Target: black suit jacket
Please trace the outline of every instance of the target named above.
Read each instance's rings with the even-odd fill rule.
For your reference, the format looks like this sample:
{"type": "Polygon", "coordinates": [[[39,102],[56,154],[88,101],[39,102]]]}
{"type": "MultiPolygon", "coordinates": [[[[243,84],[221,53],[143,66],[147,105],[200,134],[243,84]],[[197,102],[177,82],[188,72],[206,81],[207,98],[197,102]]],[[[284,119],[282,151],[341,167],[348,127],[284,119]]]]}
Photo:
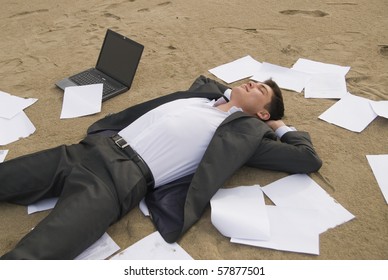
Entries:
{"type": "MultiPolygon", "coordinates": [[[[195,173],[163,186],[147,194],[146,199],[154,224],[163,237],[168,242],[174,242],[198,220],[207,206],[211,198],[236,171],[244,165],[254,167],[293,173],[306,173],[313,172],[319,169],[322,163],[312,145],[309,135],[305,132],[287,132],[279,142],[273,131],[262,121],[241,112],[236,112],[226,118],[216,131],[195,173]]],[[[180,98],[203,97],[214,99],[222,96],[227,87],[206,77],[200,76],[192,85],[188,91],[178,92],[164,96],[136,105],[116,114],[107,117],[96,122],[88,129],[88,133],[95,133],[105,130],[119,131],[145,113],[160,105],[180,98]]]]}

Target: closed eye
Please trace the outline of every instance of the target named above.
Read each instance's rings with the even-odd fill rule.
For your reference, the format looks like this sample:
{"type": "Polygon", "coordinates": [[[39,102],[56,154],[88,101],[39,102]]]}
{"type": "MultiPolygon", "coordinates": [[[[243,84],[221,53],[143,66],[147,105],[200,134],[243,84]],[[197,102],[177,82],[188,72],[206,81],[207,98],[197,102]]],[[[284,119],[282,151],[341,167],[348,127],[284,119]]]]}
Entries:
{"type": "Polygon", "coordinates": [[[262,90],[263,94],[267,95],[268,93],[268,91],[264,85],[261,85],[260,89],[262,90]]]}

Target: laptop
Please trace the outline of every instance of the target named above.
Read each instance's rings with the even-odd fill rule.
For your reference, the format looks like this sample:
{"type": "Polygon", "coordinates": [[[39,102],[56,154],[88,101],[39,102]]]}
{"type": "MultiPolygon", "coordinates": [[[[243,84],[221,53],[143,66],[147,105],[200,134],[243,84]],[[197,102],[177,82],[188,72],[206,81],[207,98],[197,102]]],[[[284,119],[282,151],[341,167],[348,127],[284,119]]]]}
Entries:
{"type": "Polygon", "coordinates": [[[64,90],[67,86],[76,86],[101,83],[103,84],[103,93],[102,102],[112,97],[129,90],[131,86],[143,52],[144,46],[132,40],[109,29],[108,29],[95,67],[56,82],[56,86],[64,90]]]}

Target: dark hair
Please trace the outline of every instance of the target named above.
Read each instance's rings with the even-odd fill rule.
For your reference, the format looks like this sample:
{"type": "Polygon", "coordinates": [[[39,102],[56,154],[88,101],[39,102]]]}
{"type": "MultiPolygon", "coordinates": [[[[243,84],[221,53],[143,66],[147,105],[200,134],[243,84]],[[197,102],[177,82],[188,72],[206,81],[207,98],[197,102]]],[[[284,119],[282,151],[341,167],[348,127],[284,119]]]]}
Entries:
{"type": "Polygon", "coordinates": [[[267,85],[273,90],[274,93],[272,97],[271,102],[264,107],[269,111],[270,116],[269,120],[278,120],[284,117],[284,104],[281,90],[280,89],[276,82],[271,79],[269,79],[263,82],[267,85]]]}

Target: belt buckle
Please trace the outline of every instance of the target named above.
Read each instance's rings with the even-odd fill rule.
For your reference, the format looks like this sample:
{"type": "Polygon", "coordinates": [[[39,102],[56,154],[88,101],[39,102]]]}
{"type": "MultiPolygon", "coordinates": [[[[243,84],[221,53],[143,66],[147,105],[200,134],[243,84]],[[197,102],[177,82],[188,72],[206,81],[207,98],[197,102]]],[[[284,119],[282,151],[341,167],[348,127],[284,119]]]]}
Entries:
{"type": "Polygon", "coordinates": [[[122,149],[123,149],[128,146],[130,145],[121,137],[119,139],[115,140],[114,141],[116,145],[122,149]],[[120,142],[122,141],[123,143],[121,144],[120,142]]]}

